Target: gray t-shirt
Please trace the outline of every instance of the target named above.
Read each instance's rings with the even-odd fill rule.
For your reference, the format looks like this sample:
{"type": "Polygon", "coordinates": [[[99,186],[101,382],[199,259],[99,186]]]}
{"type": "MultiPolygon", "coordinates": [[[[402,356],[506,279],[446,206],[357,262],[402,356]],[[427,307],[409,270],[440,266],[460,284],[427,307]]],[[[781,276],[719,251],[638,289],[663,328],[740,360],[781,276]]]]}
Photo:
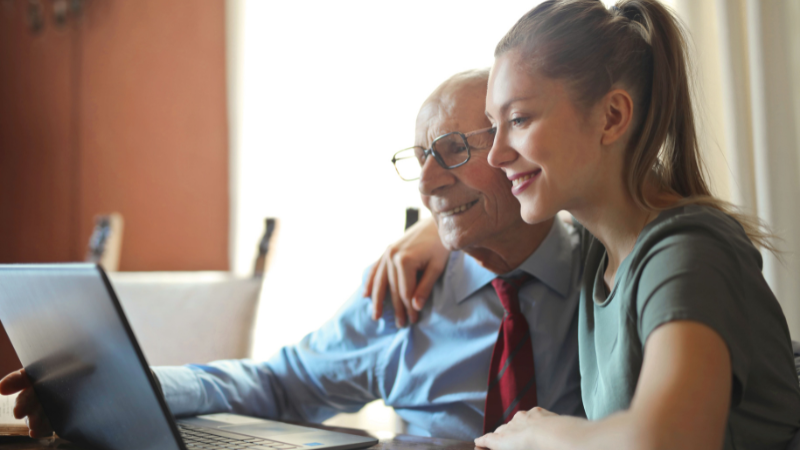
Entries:
{"type": "Polygon", "coordinates": [[[629,408],[642,365],[645,342],[651,332],[669,321],[688,320],[702,323],[718,332],[730,350],[733,382],[731,408],[725,435],[725,449],[784,449],[800,426],[800,389],[795,371],[791,341],[786,321],[779,304],[762,276],[762,258],[737,221],[716,209],[702,206],[685,206],[664,211],[642,231],[631,253],[620,265],[611,294],[607,292],[603,278],[607,260],[603,244],[582,228],[585,264],[579,315],[579,344],[582,396],[588,419],[596,420],[629,408]]]}

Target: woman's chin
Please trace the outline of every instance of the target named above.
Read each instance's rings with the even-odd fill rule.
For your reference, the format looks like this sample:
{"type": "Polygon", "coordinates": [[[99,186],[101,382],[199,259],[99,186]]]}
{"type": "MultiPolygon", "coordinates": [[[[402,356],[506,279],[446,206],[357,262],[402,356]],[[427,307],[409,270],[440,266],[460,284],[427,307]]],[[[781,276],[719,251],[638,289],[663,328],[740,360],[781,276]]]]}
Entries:
{"type": "Polygon", "coordinates": [[[528,214],[530,215],[522,214],[522,218],[527,224],[534,225],[552,219],[555,214],[528,214]]]}
{"type": "Polygon", "coordinates": [[[521,209],[521,216],[524,222],[531,224],[535,224],[543,222],[548,220],[552,218],[556,215],[557,211],[551,211],[551,208],[546,208],[539,206],[528,207],[523,205],[521,209]]]}

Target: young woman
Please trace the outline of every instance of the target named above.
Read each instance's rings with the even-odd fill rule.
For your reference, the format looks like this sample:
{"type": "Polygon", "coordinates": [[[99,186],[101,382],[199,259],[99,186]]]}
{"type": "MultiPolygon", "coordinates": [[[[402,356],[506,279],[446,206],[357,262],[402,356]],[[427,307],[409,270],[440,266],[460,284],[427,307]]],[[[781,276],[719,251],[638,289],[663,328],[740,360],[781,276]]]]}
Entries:
{"type": "MultiPolygon", "coordinates": [[[[784,449],[800,425],[800,397],[788,329],[780,307],[761,274],[761,255],[754,244],[771,247],[755,220],[734,213],[728,205],[712,196],[704,179],[693,117],[683,31],[671,13],[656,0],[624,0],[608,11],[598,0],[556,0],[543,3],[521,18],[497,46],[486,102],[487,114],[497,131],[488,162],[507,174],[525,222],[534,223],[549,219],[562,209],[570,212],[583,231],[585,264],[579,320],[579,339],[583,402],[589,420],[558,416],[538,408],[516,415],[511,422],[476,440],[476,445],[497,449],[784,449]]],[[[441,267],[442,251],[426,251],[405,261],[440,260],[430,267],[441,267]]]]}

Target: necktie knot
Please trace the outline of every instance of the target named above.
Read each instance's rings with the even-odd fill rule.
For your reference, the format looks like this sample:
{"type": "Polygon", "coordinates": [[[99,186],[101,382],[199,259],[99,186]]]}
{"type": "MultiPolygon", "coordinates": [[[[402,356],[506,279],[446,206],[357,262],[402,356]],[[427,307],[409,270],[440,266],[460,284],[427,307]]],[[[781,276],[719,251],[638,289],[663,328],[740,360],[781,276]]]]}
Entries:
{"type": "Polygon", "coordinates": [[[526,273],[524,273],[515,277],[505,278],[498,277],[493,280],[492,284],[506,312],[510,314],[520,312],[518,294],[520,287],[533,278],[533,277],[526,273]]]}

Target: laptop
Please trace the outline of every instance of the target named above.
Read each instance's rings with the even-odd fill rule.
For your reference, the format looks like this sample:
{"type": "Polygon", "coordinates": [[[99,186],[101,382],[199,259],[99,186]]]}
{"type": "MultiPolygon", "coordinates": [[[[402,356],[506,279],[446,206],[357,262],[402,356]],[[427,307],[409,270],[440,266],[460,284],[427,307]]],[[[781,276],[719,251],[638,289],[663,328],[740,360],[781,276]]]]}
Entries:
{"type": "Polygon", "coordinates": [[[103,450],[180,450],[233,449],[237,450],[306,449],[353,449],[369,447],[377,443],[376,439],[227,413],[174,419],[152,374],[109,281],[102,269],[95,264],[58,264],[36,265],[20,264],[16,265],[0,265],[0,318],[52,426],[59,436],[80,445],[103,450]]]}

